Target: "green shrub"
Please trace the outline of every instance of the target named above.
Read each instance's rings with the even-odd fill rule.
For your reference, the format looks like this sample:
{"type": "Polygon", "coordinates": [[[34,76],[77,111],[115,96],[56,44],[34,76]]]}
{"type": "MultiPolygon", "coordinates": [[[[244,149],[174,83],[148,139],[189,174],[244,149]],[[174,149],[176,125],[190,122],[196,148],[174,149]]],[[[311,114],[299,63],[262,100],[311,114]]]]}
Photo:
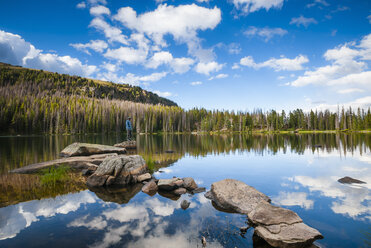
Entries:
{"type": "Polygon", "coordinates": [[[68,173],[70,169],[70,167],[63,165],[56,167],[53,166],[49,168],[41,170],[40,176],[41,184],[44,185],[53,185],[53,186],[58,182],[65,182],[69,180],[70,179],[68,175],[68,173]]]}

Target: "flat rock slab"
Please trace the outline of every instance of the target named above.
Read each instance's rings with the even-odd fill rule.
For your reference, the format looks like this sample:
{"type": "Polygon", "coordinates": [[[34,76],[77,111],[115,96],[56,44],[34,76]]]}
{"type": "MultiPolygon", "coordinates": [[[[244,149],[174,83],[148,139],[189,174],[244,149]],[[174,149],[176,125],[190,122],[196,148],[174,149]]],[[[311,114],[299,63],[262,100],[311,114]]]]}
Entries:
{"type": "Polygon", "coordinates": [[[161,190],[170,191],[175,189],[179,187],[177,183],[180,179],[176,178],[171,178],[173,179],[161,179],[159,180],[157,185],[160,191],[161,190]]]}
{"type": "Polygon", "coordinates": [[[263,225],[267,226],[269,225],[290,224],[288,225],[302,222],[302,219],[294,212],[288,209],[283,208],[271,205],[270,203],[263,201],[257,205],[255,209],[251,211],[248,215],[249,220],[255,225],[263,225]]]}
{"type": "Polygon", "coordinates": [[[289,248],[306,247],[311,245],[315,240],[324,238],[323,237],[320,232],[313,228],[301,222],[302,223],[296,223],[291,225],[283,224],[267,226],[262,225],[255,227],[255,234],[259,236],[272,246],[275,247],[289,248]]]}
{"type": "Polygon", "coordinates": [[[218,182],[212,183],[210,193],[204,194],[210,199],[219,207],[223,209],[238,213],[247,214],[254,210],[259,203],[263,201],[270,202],[270,198],[264,194],[240,181],[232,179],[225,179],[218,182]]]}
{"type": "Polygon", "coordinates": [[[47,168],[53,166],[57,166],[61,164],[68,164],[72,167],[81,168],[83,163],[84,164],[88,166],[86,167],[91,167],[90,164],[99,164],[103,162],[103,161],[106,157],[117,156],[117,154],[115,153],[110,153],[106,154],[102,154],[87,156],[72,157],[64,158],[33,164],[20,168],[10,171],[12,173],[19,173],[21,174],[34,173],[42,169],[47,168]]]}
{"type": "Polygon", "coordinates": [[[347,177],[344,177],[338,180],[338,182],[345,184],[351,184],[355,183],[360,184],[366,184],[366,182],[356,179],[346,176],[347,177]]]}
{"type": "Polygon", "coordinates": [[[136,141],[126,141],[113,145],[116,147],[124,148],[129,149],[136,149],[137,147],[136,141]]]}
{"type": "Polygon", "coordinates": [[[141,175],[140,174],[137,178],[137,181],[140,182],[147,181],[151,179],[152,177],[150,173],[146,173],[141,175]]]}
{"type": "Polygon", "coordinates": [[[76,142],[68,146],[61,151],[60,156],[64,157],[81,156],[86,156],[95,154],[112,153],[122,154],[126,153],[126,149],[112,146],[97,144],[84,143],[80,143],[76,142]]]}

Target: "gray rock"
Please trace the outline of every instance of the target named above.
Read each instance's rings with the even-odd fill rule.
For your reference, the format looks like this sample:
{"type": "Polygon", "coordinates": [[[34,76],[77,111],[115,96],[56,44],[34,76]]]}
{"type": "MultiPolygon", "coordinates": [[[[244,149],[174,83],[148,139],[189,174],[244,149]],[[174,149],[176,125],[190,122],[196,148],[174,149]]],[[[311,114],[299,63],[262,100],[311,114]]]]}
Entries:
{"type": "Polygon", "coordinates": [[[302,222],[302,219],[294,212],[288,209],[283,208],[271,205],[270,203],[263,201],[257,205],[255,209],[248,213],[248,217],[251,222],[255,225],[263,225],[267,226],[269,225],[290,224],[288,225],[302,222]]]}
{"type": "Polygon", "coordinates": [[[106,175],[100,176],[94,174],[89,177],[88,176],[87,182],[87,186],[90,187],[102,187],[105,183],[107,179],[110,176],[106,175]]]}
{"type": "Polygon", "coordinates": [[[156,194],[156,193],[158,189],[156,182],[153,180],[151,180],[142,187],[142,192],[143,192],[147,194],[152,196],[152,195],[156,194]]]}
{"type": "Polygon", "coordinates": [[[140,182],[146,181],[151,179],[152,178],[151,174],[147,173],[140,175],[137,177],[137,181],[140,182]]]}
{"type": "Polygon", "coordinates": [[[185,210],[190,206],[190,202],[186,201],[188,200],[184,200],[180,203],[182,204],[180,205],[183,210],[185,210]]]}
{"type": "Polygon", "coordinates": [[[193,178],[189,177],[185,177],[187,178],[183,178],[183,182],[184,182],[183,184],[186,189],[191,191],[199,187],[197,185],[193,178]]]}
{"type": "Polygon", "coordinates": [[[174,182],[176,186],[176,187],[180,188],[181,186],[182,188],[184,183],[183,180],[179,179],[178,180],[174,182]]]}
{"type": "Polygon", "coordinates": [[[108,186],[116,184],[115,183],[115,179],[117,179],[113,176],[109,176],[106,181],[105,185],[108,186]]]}
{"type": "Polygon", "coordinates": [[[81,170],[83,171],[80,173],[84,176],[89,176],[93,174],[96,170],[98,168],[94,167],[90,167],[86,169],[81,170]]]}
{"type": "Polygon", "coordinates": [[[96,177],[105,177],[111,176],[115,179],[110,178],[109,184],[121,185],[125,185],[135,183],[137,176],[143,174],[147,171],[147,167],[144,160],[141,156],[137,155],[132,155],[128,156],[124,155],[119,156],[107,157],[96,170],[93,175],[88,178],[87,183],[91,184],[90,180],[96,180],[96,177]]]}
{"type": "Polygon", "coordinates": [[[206,188],[202,187],[198,187],[200,188],[197,188],[191,191],[192,195],[193,194],[201,193],[206,191],[206,188]]]}
{"type": "Polygon", "coordinates": [[[66,157],[77,156],[84,156],[96,154],[111,153],[115,153],[122,154],[126,153],[126,149],[112,146],[96,144],[84,143],[80,143],[76,142],[68,146],[61,151],[60,156],[66,157]]]}
{"type": "Polygon", "coordinates": [[[170,191],[176,189],[177,187],[178,186],[174,183],[180,179],[176,178],[173,178],[171,179],[159,179],[158,183],[157,185],[160,190],[170,191]]]}
{"type": "Polygon", "coordinates": [[[347,177],[344,177],[338,180],[338,182],[345,184],[350,184],[354,183],[361,184],[366,184],[366,182],[356,179],[346,176],[347,177]]]}
{"type": "Polygon", "coordinates": [[[172,192],[176,195],[180,195],[188,193],[186,192],[188,191],[184,188],[179,188],[177,189],[176,189],[172,192]]]}
{"type": "Polygon", "coordinates": [[[136,149],[137,146],[136,141],[132,140],[128,141],[125,141],[114,145],[115,147],[119,147],[127,149],[136,149]]]}
{"type": "Polygon", "coordinates": [[[225,179],[218,182],[212,183],[210,193],[205,194],[205,197],[212,199],[215,204],[220,208],[238,213],[247,214],[254,210],[259,203],[263,201],[270,202],[270,198],[264,194],[240,181],[232,179],[225,179]]]}
{"type": "Polygon", "coordinates": [[[304,247],[310,246],[314,241],[318,239],[322,239],[324,237],[315,229],[310,227],[304,223],[300,222],[301,223],[290,224],[292,225],[282,224],[268,226],[260,225],[255,228],[255,234],[259,236],[272,246],[275,247],[289,248],[304,247]]]}

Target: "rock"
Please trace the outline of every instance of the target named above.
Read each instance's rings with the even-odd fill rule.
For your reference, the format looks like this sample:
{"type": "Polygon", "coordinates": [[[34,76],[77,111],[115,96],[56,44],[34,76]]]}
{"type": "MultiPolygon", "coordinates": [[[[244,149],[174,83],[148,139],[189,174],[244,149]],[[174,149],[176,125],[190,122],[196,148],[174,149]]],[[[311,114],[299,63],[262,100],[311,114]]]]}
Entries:
{"type": "Polygon", "coordinates": [[[45,168],[47,168],[53,166],[57,166],[61,164],[67,164],[75,168],[80,169],[84,168],[85,169],[89,168],[92,166],[101,164],[105,158],[113,156],[117,156],[117,153],[109,153],[107,154],[100,154],[88,156],[70,157],[58,159],[55,160],[38,163],[25,166],[11,171],[11,173],[22,173],[20,174],[29,173],[33,173],[45,168]]]}
{"type": "Polygon", "coordinates": [[[189,177],[185,177],[187,178],[183,178],[183,182],[184,182],[183,184],[186,189],[191,191],[196,189],[197,188],[199,187],[197,185],[193,178],[189,177]]]}
{"type": "Polygon", "coordinates": [[[172,192],[173,191],[163,191],[159,190],[158,193],[160,195],[166,198],[170,199],[174,201],[177,201],[180,197],[180,195],[177,195],[172,192]]]}
{"type": "Polygon", "coordinates": [[[190,202],[186,201],[188,200],[184,200],[180,203],[182,204],[180,205],[183,210],[185,210],[190,206],[190,202]]]}
{"type": "Polygon", "coordinates": [[[128,185],[124,187],[113,187],[115,186],[107,187],[100,187],[88,188],[93,192],[101,199],[105,202],[114,202],[120,204],[126,204],[141,190],[142,186],[141,184],[135,184],[131,185],[128,185]]]}
{"type": "Polygon", "coordinates": [[[76,142],[68,146],[61,151],[60,156],[65,157],[80,156],[84,156],[96,154],[111,153],[123,154],[126,153],[126,149],[117,147],[104,145],[96,144],[84,143],[80,143],[76,142]]]}
{"type": "Polygon", "coordinates": [[[152,178],[151,174],[147,173],[140,175],[137,177],[137,181],[140,182],[146,181],[151,179],[152,178]]]}
{"type": "Polygon", "coordinates": [[[137,155],[121,155],[119,156],[109,157],[104,160],[101,164],[96,170],[93,175],[90,176],[87,181],[88,185],[95,184],[90,181],[92,180],[97,181],[97,177],[109,178],[107,177],[111,175],[114,179],[110,178],[109,184],[121,185],[125,185],[129,184],[136,183],[137,176],[143,174],[147,171],[147,167],[144,160],[141,156],[137,155]]]}
{"type": "Polygon", "coordinates": [[[338,180],[338,182],[342,183],[343,184],[350,184],[354,183],[361,184],[366,184],[366,182],[356,179],[346,176],[347,177],[344,177],[338,180]]]}
{"type": "Polygon", "coordinates": [[[305,247],[309,246],[317,239],[321,239],[324,237],[315,229],[310,227],[304,223],[300,222],[301,223],[296,223],[291,225],[283,224],[274,225],[268,226],[260,225],[255,228],[255,234],[263,239],[272,246],[275,247],[289,248],[293,247],[305,247]]]}
{"type": "Polygon", "coordinates": [[[87,182],[87,186],[90,187],[100,187],[104,185],[106,181],[109,176],[107,175],[99,176],[94,174],[89,177],[88,176],[87,182]]]}
{"type": "Polygon", "coordinates": [[[170,191],[176,189],[177,187],[178,186],[174,183],[180,179],[177,178],[173,178],[171,179],[161,179],[159,180],[157,185],[160,190],[170,191]]]}
{"type": "Polygon", "coordinates": [[[283,208],[271,205],[270,203],[263,201],[257,205],[255,209],[248,213],[248,217],[251,222],[255,225],[263,225],[267,226],[270,225],[289,224],[289,225],[302,222],[302,219],[294,212],[288,209],[283,208]]]}
{"type": "Polygon", "coordinates": [[[142,187],[142,192],[143,192],[151,196],[155,195],[158,189],[156,182],[153,180],[151,180],[142,187]]]}
{"type": "Polygon", "coordinates": [[[215,204],[219,207],[223,209],[238,213],[247,214],[254,210],[259,203],[263,201],[270,202],[270,198],[264,194],[240,181],[232,179],[225,179],[218,182],[212,183],[210,193],[205,194],[205,197],[212,199],[215,204]]]}
{"type": "Polygon", "coordinates": [[[84,176],[89,176],[93,174],[95,172],[96,168],[92,167],[89,167],[89,168],[82,170],[81,174],[84,176]]]}
{"type": "Polygon", "coordinates": [[[127,149],[136,149],[137,147],[136,141],[132,140],[128,141],[125,141],[114,145],[115,147],[119,147],[127,149]]]}
{"type": "Polygon", "coordinates": [[[184,188],[179,188],[177,189],[176,189],[172,192],[176,195],[180,195],[188,193],[186,192],[188,191],[184,188]]]}
{"type": "Polygon", "coordinates": [[[206,191],[206,188],[202,187],[199,187],[191,191],[192,195],[193,194],[201,193],[206,191]]]}
{"type": "Polygon", "coordinates": [[[116,184],[115,183],[115,179],[117,179],[113,176],[109,176],[106,181],[105,185],[108,186],[116,184]]]}
{"type": "Polygon", "coordinates": [[[174,182],[176,186],[176,187],[180,188],[181,186],[182,188],[184,183],[183,180],[179,179],[178,180],[174,182]]]}

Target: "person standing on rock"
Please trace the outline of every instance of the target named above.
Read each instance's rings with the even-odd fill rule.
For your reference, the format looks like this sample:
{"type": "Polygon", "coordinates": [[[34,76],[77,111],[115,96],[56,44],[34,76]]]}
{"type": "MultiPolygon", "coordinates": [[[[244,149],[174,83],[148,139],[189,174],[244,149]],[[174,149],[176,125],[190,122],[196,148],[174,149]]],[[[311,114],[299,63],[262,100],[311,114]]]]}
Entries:
{"type": "Polygon", "coordinates": [[[131,117],[128,117],[128,119],[126,121],[127,139],[127,140],[131,140],[132,138],[132,128],[131,117]]]}

